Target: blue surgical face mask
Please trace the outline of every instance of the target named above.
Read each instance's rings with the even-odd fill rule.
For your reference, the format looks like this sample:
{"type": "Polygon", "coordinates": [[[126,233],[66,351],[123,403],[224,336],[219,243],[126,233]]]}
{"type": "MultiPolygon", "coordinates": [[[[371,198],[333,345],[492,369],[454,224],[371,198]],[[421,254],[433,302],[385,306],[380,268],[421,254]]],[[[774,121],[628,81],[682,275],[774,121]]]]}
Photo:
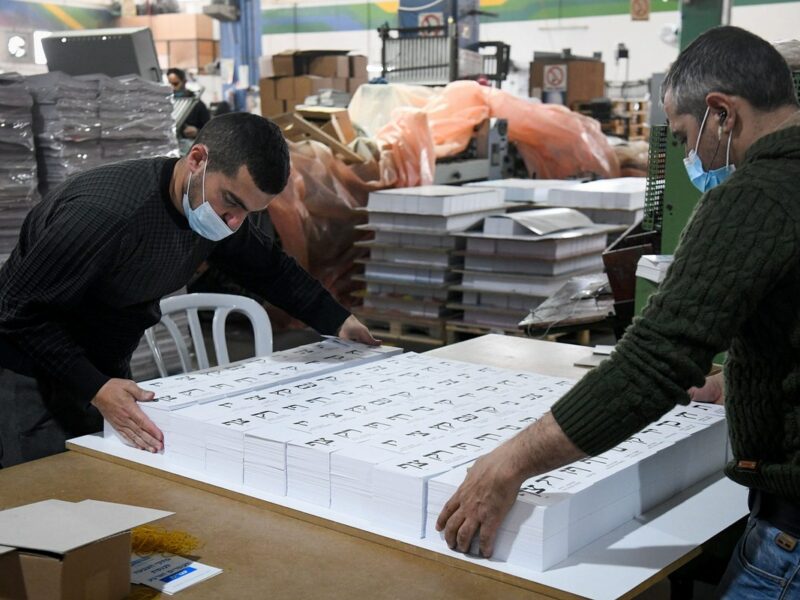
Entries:
{"type": "Polygon", "coordinates": [[[732,131],[729,135],[726,154],[726,165],[717,169],[705,171],[698,153],[700,139],[709,114],[710,106],[706,111],[697,138],[695,148],[689,152],[689,156],[683,160],[688,176],[695,187],[704,193],[724,182],[735,170],[735,166],[730,163],[730,150],[732,138],[732,131]]]}
{"type": "Polygon", "coordinates": [[[219,241],[234,233],[221,217],[215,212],[210,203],[206,202],[204,185],[206,168],[208,160],[207,158],[203,170],[202,190],[203,202],[196,208],[192,210],[189,200],[189,189],[192,175],[190,171],[186,192],[183,195],[182,203],[184,211],[191,229],[201,236],[212,241],[219,241]]]}

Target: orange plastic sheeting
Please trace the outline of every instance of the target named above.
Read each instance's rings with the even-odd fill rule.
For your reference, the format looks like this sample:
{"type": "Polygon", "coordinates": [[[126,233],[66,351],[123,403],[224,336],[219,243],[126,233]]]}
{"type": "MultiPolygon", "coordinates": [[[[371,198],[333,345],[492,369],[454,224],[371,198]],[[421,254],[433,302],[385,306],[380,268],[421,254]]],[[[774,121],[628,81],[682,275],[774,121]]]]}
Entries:
{"type": "Polygon", "coordinates": [[[445,87],[424,106],[423,110],[428,114],[437,157],[445,157],[457,154],[465,150],[473,134],[474,128],[490,116],[490,108],[487,99],[487,88],[472,82],[463,81],[452,83],[445,87]]]}
{"type": "Polygon", "coordinates": [[[616,155],[601,130],[599,122],[560,105],[529,102],[499,90],[487,89],[491,116],[508,120],[510,141],[515,143],[529,170],[536,173],[539,179],[559,179],[579,175],[595,175],[602,178],[619,177],[619,166],[616,155]]]}
{"type": "MultiPolygon", "coordinates": [[[[285,251],[325,285],[342,304],[351,305],[350,292],[357,288],[350,276],[354,270],[354,259],[365,255],[365,250],[354,246],[354,242],[365,237],[367,233],[354,228],[357,224],[366,222],[366,215],[353,209],[366,206],[369,192],[392,187],[410,187],[432,184],[435,161],[432,139],[425,114],[417,110],[401,109],[396,112],[394,120],[378,134],[379,159],[350,167],[334,157],[328,146],[315,142],[290,143],[292,170],[286,189],[269,204],[269,214],[285,251]]],[[[278,327],[290,325],[287,316],[270,312],[278,327]]]]}
{"type": "Polygon", "coordinates": [[[509,139],[516,144],[530,172],[535,172],[538,178],[554,179],[582,175],[594,175],[602,178],[619,177],[619,166],[615,153],[603,134],[597,121],[574,112],[561,105],[544,104],[516,97],[504,91],[486,87],[470,81],[462,81],[449,84],[422,109],[428,114],[437,157],[453,156],[466,149],[475,127],[488,117],[506,118],[509,126],[509,139]]]}

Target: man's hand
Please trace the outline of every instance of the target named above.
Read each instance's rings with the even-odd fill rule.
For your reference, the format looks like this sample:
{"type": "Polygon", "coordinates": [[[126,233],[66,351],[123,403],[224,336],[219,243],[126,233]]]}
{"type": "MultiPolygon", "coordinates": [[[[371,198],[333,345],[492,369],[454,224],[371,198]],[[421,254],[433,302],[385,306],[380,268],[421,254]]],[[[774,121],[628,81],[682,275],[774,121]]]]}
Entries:
{"type": "Polygon", "coordinates": [[[481,555],[488,558],[492,555],[497,531],[504,518],[513,505],[522,483],[529,477],[549,471],[586,456],[563,432],[550,411],[543,417],[511,439],[478,460],[468,472],[464,481],[444,507],[437,520],[436,529],[445,533],[445,539],[450,547],[466,553],[469,548],[475,533],[479,531],[479,546],[481,555]]]}
{"type": "Polygon", "coordinates": [[[182,133],[185,138],[193,139],[197,137],[199,131],[197,127],[189,125],[186,125],[184,128],[182,133]]]}
{"type": "Polygon", "coordinates": [[[354,315],[350,315],[344,322],[340,328],[337,335],[343,339],[354,341],[373,346],[380,345],[382,342],[374,338],[367,327],[357,319],[354,315]]]}
{"type": "Polygon", "coordinates": [[[137,401],[152,401],[155,393],[143,390],[133,381],[122,379],[110,379],[98,392],[91,402],[122,437],[138,448],[155,453],[163,449],[163,434],[152,422],[137,405],[137,401]]]}
{"type": "Polygon", "coordinates": [[[461,552],[468,552],[475,533],[479,531],[479,545],[481,555],[488,558],[492,555],[496,533],[505,516],[513,505],[524,479],[513,466],[518,459],[514,456],[513,443],[507,442],[481,458],[470,468],[464,481],[456,492],[444,506],[437,520],[436,529],[444,532],[448,546],[461,552]]]}
{"type": "Polygon", "coordinates": [[[706,382],[704,386],[700,388],[693,387],[688,390],[691,401],[700,402],[712,403],[720,405],[724,405],[724,377],[722,372],[706,377],[706,382]]]}

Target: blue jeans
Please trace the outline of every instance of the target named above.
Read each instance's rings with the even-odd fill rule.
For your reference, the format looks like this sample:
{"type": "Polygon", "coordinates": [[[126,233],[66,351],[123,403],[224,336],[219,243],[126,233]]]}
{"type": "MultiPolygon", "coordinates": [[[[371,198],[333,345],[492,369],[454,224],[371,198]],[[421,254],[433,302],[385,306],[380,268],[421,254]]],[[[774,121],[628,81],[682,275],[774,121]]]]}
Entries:
{"type": "Polygon", "coordinates": [[[737,544],[726,571],[717,589],[717,596],[723,600],[788,600],[800,597],[800,540],[796,540],[796,546],[789,550],[794,538],[789,536],[763,519],[751,517],[748,521],[744,534],[737,544]]]}

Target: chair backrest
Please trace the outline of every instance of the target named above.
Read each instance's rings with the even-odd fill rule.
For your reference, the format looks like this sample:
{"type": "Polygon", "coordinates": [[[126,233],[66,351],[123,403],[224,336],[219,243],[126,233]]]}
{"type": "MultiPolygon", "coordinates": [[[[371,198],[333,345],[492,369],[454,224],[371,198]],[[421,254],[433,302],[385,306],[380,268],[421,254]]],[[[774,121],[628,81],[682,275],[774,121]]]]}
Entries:
{"type": "MultiPolygon", "coordinates": [[[[188,347],[184,338],[175,322],[170,315],[180,311],[186,312],[199,370],[210,367],[204,338],[198,314],[199,310],[213,310],[212,335],[218,365],[230,364],[225,329],[227,317],[232,312],[242,313],[249,319],[253,328],[255,343],[255,356],[271,355],[273,342],[270,321],[264,308],[257,302],[247,297],[236,295],[208,293],[194,293],[168,297],[161,300],[160,305],[162,316],[160,324],[166,328],[177,348],[183,372],[193,371],[188,347]]],[[[145,338],[150,349],[161,377],[167,376],[167,370],[152,327],[145,332],[145,338]]]]}

